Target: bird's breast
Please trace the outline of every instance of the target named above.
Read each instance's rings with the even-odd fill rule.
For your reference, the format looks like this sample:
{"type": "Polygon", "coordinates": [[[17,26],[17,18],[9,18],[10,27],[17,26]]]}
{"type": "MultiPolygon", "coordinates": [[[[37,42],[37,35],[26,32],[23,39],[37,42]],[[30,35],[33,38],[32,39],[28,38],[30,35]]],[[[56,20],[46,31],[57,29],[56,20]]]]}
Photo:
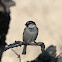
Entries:
{"type": "Polygon", "coordinates": [[[37,35],[37,29],[31,29],[33,28],[29,29],[27,27],[24,31],[23,38],[24,41],[28,43],[35,41],[35,39],[37,35]]]}

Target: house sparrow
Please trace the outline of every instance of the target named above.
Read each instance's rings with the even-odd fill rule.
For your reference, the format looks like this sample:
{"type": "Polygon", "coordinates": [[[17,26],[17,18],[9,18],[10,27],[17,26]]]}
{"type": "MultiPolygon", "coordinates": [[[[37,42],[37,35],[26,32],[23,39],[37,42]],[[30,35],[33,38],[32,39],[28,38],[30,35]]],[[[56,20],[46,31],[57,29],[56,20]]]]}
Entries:
{"type": "Polygon", "coordinates": [[[23,33],[23,40],[26,44],[26,46],[25,44],[23,50],[22,54],[26,54],[26,53],[27,43],[34,42],[35,42],[36,39],[38,34],[38,29],[35,23],[36,22],[30,21],[29,21],[25,24],[26,26],[23,33]]]}

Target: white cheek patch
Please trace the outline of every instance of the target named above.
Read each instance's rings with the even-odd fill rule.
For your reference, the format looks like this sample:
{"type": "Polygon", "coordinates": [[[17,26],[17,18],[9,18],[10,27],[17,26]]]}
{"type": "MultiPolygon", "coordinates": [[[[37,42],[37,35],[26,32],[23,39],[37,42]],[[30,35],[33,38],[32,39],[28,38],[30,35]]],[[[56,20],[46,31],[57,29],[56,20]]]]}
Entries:
{"type": "Polygon", "coordinates": [[[29,28],[34,28],[36,26],[32,24],[31,25],[30,23],[29,28]]]}

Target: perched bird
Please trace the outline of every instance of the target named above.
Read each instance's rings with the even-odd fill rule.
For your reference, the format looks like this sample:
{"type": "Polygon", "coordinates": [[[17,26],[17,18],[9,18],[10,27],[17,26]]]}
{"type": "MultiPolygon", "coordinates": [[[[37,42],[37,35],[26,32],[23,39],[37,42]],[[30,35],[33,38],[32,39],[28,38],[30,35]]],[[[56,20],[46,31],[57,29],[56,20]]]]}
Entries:
{"type": "Polygon", "coordinates": [[[26,22],[25,26],[26,24],[26,26],[23,33],[23,40],[26,44],[26,46],[25,44],[23,50],[22,54],[26,54],[26,53],[27,43],[34,42],[35,42],[36,39],[38,34],[38,29],[35,23],[36,22],[31,21],[27,21],[29,22],[26,22]]]}

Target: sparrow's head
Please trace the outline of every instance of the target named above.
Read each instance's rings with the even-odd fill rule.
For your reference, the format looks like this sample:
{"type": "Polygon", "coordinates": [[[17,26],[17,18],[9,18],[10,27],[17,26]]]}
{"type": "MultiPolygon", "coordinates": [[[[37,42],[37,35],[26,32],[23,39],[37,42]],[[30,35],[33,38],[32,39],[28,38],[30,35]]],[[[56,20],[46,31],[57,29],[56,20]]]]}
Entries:
{"type": "Polygon", "coordinates": [[[28,23],[27,21],[25,25],[27,26],[27,27],[32,24],[35,25],[37,24],[33,21],[28,21],[28,23]]]}

